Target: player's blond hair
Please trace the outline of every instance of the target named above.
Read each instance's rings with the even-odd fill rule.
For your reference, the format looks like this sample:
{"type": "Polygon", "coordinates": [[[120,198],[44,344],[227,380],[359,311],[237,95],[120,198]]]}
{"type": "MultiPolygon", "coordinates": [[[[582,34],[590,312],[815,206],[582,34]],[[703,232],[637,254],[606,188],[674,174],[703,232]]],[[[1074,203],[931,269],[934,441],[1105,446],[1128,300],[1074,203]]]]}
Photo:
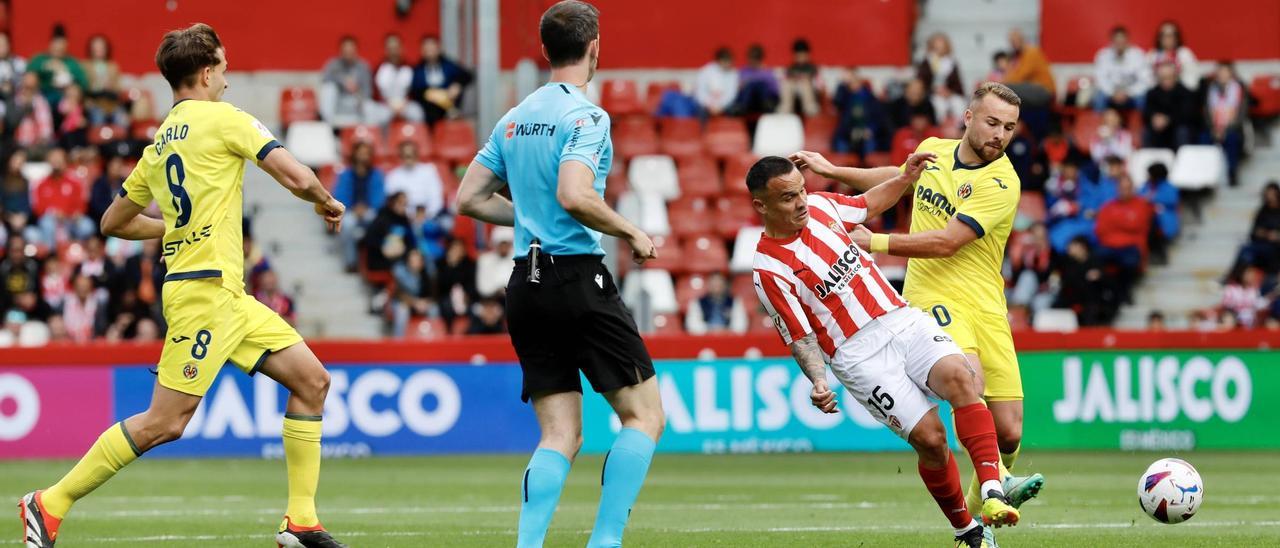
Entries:
{"type": "Polygon", "coordinates": [[[988,81],[983,83],[976,88],[972,96],[971,105],[975,105],[988,95],[994,95],[1010,105],[1020,107],[1022,102],[1017,93],[1007,86],[1001,83],[988,81]]]}

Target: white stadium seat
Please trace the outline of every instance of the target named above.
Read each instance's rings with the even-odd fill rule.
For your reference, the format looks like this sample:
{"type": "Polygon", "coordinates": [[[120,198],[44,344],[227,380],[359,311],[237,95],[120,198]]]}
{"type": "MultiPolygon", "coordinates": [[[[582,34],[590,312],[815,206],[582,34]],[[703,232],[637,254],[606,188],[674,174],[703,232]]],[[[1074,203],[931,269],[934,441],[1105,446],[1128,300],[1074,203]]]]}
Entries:
{"type": "Polygon", "coordinates": [[[29,183],[29,190],[33,196],[37,186],[52,173],[52,167],[46,162],[36,162],[28,161],[21,168],[21,174],[29,183]]]}
{"type": "Polygon", "coordinates": [[[1224,154],[1218,146],[1212,145],[1184,145],[1177,153],[1173,166],[1170,170],[1170,180],[1173,185],[1181,189],[1208,189],[1219,185],[1226,181],[1226,162],[1224,154]]]}
{"type": "Polygon", "coordinates": [[[657,269],[632,269],[623,280],[622,297],[625,303],[633,312],[646,310],[650,315],[657,314],[669,314],[679,312],[673,280],[669,272],[657,269]]]}
{"type": "Polygon", "coordinates": [[[757,227],[745,227],[740,229],[735,239],[729,267],[732,273],[747,273],[753,270],[755,252],[764,228],[756,226],[757,227]]]}
{"type": "Polygon", "coordinates": [[[325,122],[313,121],[300,121],[289,125],[287,132],[285,146],[295,157],[301,163],[310,167],[316,168],[341,162],[337,152],[338,144],[331,126],[325,122]]]}
{"type": "Polygon", "coordinates": [[[755,135],[752,152],[757,156],[787,156],[802,149],[804,141],[804,131],[801,119],[795,114],[766,114],[759,119],[755,135]]]}
{"type": "Polygon", "coordinates": [[[1033,321],[1033,330],[1040,332],[1075,332],[1078,328],[1078,321],[1075,312],[1069,309],[1064,309],[1046,308],[1036,312],[1033,321]]]}
{"type": "Polygon", "coordinates": [[[627,191],[619,197],[617,205],[618,213],[636,225],[642,230],[651,236],[667,236],[671,234],[671,229],[665,200],[655,193],[627,191]]]}
{"type": "Polygon", "coordinates": [[[663,155],[642,155],[634,157],[629,163],[628,171],[629,188],[635,191],[655,194],[667,201],[673,200],[680,197],[680,189],[675,161],[669,156],[663,155]]]}
{"type": "Polygon", "coordinates": [[[1162,163],[1172,173],[1175,161],[1175,155],[1173,150],[1164,148],[1142,148],[1133,152],[1129,158],[1128,163],[1129,174],[1136,188],[1140,188],[1148,180],[1147,171],[1150,166],[1157,163],[1162,163]]]}

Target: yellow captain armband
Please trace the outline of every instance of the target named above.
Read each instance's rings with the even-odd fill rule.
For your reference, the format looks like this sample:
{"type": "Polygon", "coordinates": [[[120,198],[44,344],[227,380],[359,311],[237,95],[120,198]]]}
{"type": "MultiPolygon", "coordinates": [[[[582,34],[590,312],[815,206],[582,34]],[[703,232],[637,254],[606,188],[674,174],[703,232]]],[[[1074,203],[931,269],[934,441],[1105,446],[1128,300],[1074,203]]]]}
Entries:
{"type": "Polygon", "coordinates": [[[887,253],[889,249],[890,234],[875,233],[871,236],[870,243],[870,251],[873,253],[887,253]]]}

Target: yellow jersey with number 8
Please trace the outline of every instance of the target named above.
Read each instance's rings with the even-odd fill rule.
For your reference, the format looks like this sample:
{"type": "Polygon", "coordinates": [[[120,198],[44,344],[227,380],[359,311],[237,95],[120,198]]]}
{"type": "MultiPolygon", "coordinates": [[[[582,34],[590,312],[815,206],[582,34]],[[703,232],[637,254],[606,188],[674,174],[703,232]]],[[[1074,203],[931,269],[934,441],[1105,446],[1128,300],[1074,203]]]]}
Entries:
{"type": "Polygon", "coordinates": [[[123,184],[121,195],[146,208],[154,199],[162,213],[166,229],[162,242],[162,253],[168,269],[166,281],[202,278],[221,278],[224,287],[243,294],[244,255],[242,235],[243,179],[246,159],[259,162],[273,149],[280,146],[269,130],[252,116],[225,102],[182,100],[173,106],[134,170],[123,184]]]}
{"type": "Polygon", "coordinates": [[[910,233],[944,229],[953,217],[966,224],[978,235],[977,239],[961,247],[953,256],[944,258],[911,258],[908,263],[904,295],[912,304],[919,306],[925,303],[947,302],[965,305],[973,311],[994,313],[1002,317],[1007,314],[1003,277],[1001,272],[1006,244],[1016,215],[1020,193],[1020,181],[1006,155],[982,165],[966,165],[957,157],[960,140],[929,138],[920,144],[916,152],[934,152],[939,159],[927,167],[915,185],[910,233]]]}

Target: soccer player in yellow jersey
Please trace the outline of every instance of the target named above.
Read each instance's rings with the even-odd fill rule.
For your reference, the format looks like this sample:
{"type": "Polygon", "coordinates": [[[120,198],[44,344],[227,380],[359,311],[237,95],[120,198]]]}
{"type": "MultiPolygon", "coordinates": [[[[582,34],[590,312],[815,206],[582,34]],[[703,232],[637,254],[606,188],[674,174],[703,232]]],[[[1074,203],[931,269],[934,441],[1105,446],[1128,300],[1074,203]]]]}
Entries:
{"type": "Polygon", "coordinates": [[[179,437],[223,364],[229,362],[248,374],[262,373],[289,389],[282,431],[288,479],[288,501],[284,519],[274,539],[282,547],[342,547],[319,524],[314,501],[320,466],[321,414],[331,377],[294,329],[278,315],[246,293],[243,285],[242,189],[245,160],[256,163],[296,196],[311,203],[332,231],[338,228],[344,209],[323,187],[312,172],[288,153],[254,117],[220,100],[226,89],[227,55],[212,27],[200,24],[166,33],[156,53],[156,65],[173,88],[175,102],[152,142],[101,221],[103,234],[133,240],[161,238],[168,271],[163,288],[163,313],[169,328],[158,365],[158,380],[149,409],[108,428],[73,469],[52,487],[25,495],[19,505],[28,548],[54,547],[59,526],[74,502],[90,493],[147,450],[179,437]],[[140,215],[153,200],[158,204],[163,220],[140,215]]]}
{"type": "MultiPolygon", "coordinates": [[[[930,313],[981,370],[985,383],[984,396],[994,417],[1004,467],[1012,468],[1019,452],[1022,435],[1023,393],[1019,369],[1009,327],[1001,266],[1020,196],[1020,181],[1003,150],[1016,134],[1021,102],[1016,93],[1003,84],[988,82],[978,87],[965,114],[965,132],[960,140],[928,138],[915,151],[936,154],[940,160],[926,169],[914,187],[912,219],[910,234],[874,234],[861,225],[852,235],[857,244],[874,252],[909,257],[904,295],[912,305],[930,313]]],[[[864,191],[899,174],[901,168],[891,166],[865,169],[834,167],[818,153],[802,152],[793,155],[793,161],[818,173],[864,191]]],[[[1016,507],[1036,495],[1043,484],[1043,477],[1036,473],[1028,477],[1005,477],[1005,490],[1016,507]]],[[[969,491],[970,506],[981,500],[975,480],[969,491]]]]}

